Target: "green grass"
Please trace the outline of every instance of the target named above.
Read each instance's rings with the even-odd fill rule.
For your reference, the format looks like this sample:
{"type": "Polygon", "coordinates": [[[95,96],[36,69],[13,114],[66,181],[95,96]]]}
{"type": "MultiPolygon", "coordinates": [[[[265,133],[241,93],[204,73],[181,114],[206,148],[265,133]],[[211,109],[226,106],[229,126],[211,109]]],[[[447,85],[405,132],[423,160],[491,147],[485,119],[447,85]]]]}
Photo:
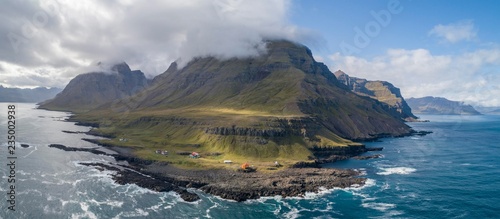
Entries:
{"type": "MultiPolygon", "coordinates": [[[[257,110],[239,110],[224,108],[207,107],[201,110],[191,109],[182,111],[174,110],[165,110],[129,113],[125,116],[117,114],[110,114],[103,116],[102,112],[95,114],[85,114],[85,121],[100,122],[101,126],[98,131],[116,136],[116,138],[106,142],[118,145],[133,148],[136,156],[146,159],[169,162],[179,167],[192,169],[211,168],[238,168],[238,164],[248,162],[257,167],[264,169],[273,165],[276,160],[285,165],[291,165],[300,161],[307,161],[312,154],[309,149],[314,145],[324,147],[345,146],[355,144],[325,130],[319,132],[320,143],[316,142],[311,142],[306,138],[299,136],[267,138],[267,144],[259,144],[258,138],[264,138],[253,136],[220,135],[204,133],[207,127],[230,127],[234,125],[239,127],[268,128],[277,118],[286,119],[291,118],[298,120],[300,115],[292,115],[284,116],[257,110]],[[175,154],[180,151],[187,152],[196,151],[202,155],[202,159],[192,159],[185,155],[175,154]],[[154,150],[166,150],[170,152],[168,156],[156,154],[154,150]],[[223,154],[219,156],[205,156],[215,152],[223,154]],[[222,163],[226,160],[232,160],[234,164],[230,165],[222,163]],[[127,138],[127,142],[119,141],[120,138],[127,138]]],[[[78,118],[84,118],[80,114],[78,118]]]]}

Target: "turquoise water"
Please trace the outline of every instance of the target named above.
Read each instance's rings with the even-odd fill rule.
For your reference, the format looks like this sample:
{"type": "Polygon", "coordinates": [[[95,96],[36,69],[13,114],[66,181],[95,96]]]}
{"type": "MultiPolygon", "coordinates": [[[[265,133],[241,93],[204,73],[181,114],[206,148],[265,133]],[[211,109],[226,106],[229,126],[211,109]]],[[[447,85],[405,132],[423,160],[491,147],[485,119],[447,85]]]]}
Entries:
{"type": "MultiPolygon", "coordinates": [[[[364,172],[364,177],[369,179],[367,185],[361,188],[328,190],[317,194],[310,194],[303,198],[288,198],[272,197],[240,203],[224,200],[197,192],[203,199],[195,203],[184,203],[175,193],[157,193],[131,185],[117,185],[110,179],[109,172],[100,172],[92,168],[78,165],[80,161],[114,162],[112,158],[81,152],[66,152],[47,147],[51,142],[76,147],[97,147],[89,143],[80,140],[85,134],[66,134],[61,130],[84,131],[89,129],[61,121],[69,114],[34,109],[34,104],[17,104],[16,132],[18,142],[30,144],[30,148],[16,148],[16,212],[7,210],[8,202],[0,201],[0,218],[497,218],[500,213],[500,138],[500,116],[422,116],[422,119],[430,119],[430,123],[409,123],[417,130],[427,130],[435,133],[425,136],[383,139],[379,142],[365,143],[370,147],[384,147],[383,158],[362,161],[350,160],[327,165],[327,167],[346,168],[355,168],[364,172]]],[[[6,201],[8,190],[6,135],[0,135],[0,176],[0,197],[6,201]]],[[[0,133],[7,133],[6,122],[7,104],[0,103],[0,133]]]]}

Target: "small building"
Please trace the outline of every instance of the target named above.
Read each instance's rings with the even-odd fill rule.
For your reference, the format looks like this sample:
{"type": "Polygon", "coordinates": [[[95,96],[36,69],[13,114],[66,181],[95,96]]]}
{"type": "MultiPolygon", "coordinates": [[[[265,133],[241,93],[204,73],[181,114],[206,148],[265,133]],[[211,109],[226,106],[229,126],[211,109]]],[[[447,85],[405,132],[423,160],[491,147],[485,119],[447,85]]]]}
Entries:
{"type": "Polygon", "coordinates": [[[193,152],[188,156],[191,158],[199,158],[200,157],[199,153],[195,152],[193,152]]]}
{"type": "Polygon", "coordinates": [[[230,160],[224,160],[224,164],[232,164],[232,161],[230,160]]]}

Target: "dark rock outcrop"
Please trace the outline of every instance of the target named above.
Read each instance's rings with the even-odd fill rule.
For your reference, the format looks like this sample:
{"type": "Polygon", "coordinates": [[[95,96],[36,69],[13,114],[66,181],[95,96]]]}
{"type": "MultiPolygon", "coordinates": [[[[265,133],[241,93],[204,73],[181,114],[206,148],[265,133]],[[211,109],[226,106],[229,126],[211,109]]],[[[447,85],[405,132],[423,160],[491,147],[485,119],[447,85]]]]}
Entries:
{"type": "Polygon", "coordinates": [[[353,157],[353,159],[359,160],[363,160],[374,159],[383,157],[384,156],[380,154],[376,154],[374,155],[358,156],[353,157]]]}

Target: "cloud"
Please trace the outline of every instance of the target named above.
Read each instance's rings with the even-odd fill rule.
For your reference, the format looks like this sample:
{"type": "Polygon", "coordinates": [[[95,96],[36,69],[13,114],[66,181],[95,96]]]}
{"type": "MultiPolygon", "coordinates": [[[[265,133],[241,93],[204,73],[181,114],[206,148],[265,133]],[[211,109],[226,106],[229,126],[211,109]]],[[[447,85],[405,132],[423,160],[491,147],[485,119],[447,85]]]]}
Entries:
{"type": "Polygon", "coordinates": [[[452,43],[456,43],[460,41],[471,41],[477,38],[477,30],[475,30],[473,22],[470,20],[461,21],[456,23],[445,25],[440,24],[433,27],[433,28],[429,33],[430,36],[435,36],[441,38],[446,41],[452,43]]]}
{"type": "Polygon", "coordinates": [[[405,50],[407,49],[390,49],[384,55],[378,56],[370,60],[353,56],[344,56],[339,53],[335,53],[328,58],[334,63],[330,65],[331,70],[341,69],[352,76],[370,79],[371,80],[382,80],[389,81],[401,89],[404,97],[442,96],[452,100],[465,101],[472,104],[488,106],[496,106],[500,105],[500,97],[497,96],[500,92],[500,47],[495,47],[490,49],[481,49],[471,52],[458,55],[434,55],[429,51],[425,49],[405,50]]]}
{"type": "Polygon", "coordinates": [[[212,55],[223,59],[233,57],[243,57],[257,55],[264,52],[263,38],[282,38],[296,40],[309,40],[307,32],[288,23],[288,14],[291,2],[287,0],[217,0],[213,1],[199,0],[152,0],[145,3],[139,0],[103,1],[95,0],[81,1],[59,0],[46,0],[44,1],[5,1],[0,10],[0,36],[4,38],[0,43],[0,81],[11,86],[26,86],[30,84],[36,86],[47,86],[52,85],[62,87],[74,76],[84,72],[82,68],[98,61],[110,62],[115,61],[125,61],[134,69],[139,69],[151,76],[159,74],[166,70],[172,61],[178,60],[182,65],[194,57],[212,55]],[[33,75],[47,76],[58,79],[48,84],[42,80],[38,83],[26,77],[34,79],[33,75]]]}

